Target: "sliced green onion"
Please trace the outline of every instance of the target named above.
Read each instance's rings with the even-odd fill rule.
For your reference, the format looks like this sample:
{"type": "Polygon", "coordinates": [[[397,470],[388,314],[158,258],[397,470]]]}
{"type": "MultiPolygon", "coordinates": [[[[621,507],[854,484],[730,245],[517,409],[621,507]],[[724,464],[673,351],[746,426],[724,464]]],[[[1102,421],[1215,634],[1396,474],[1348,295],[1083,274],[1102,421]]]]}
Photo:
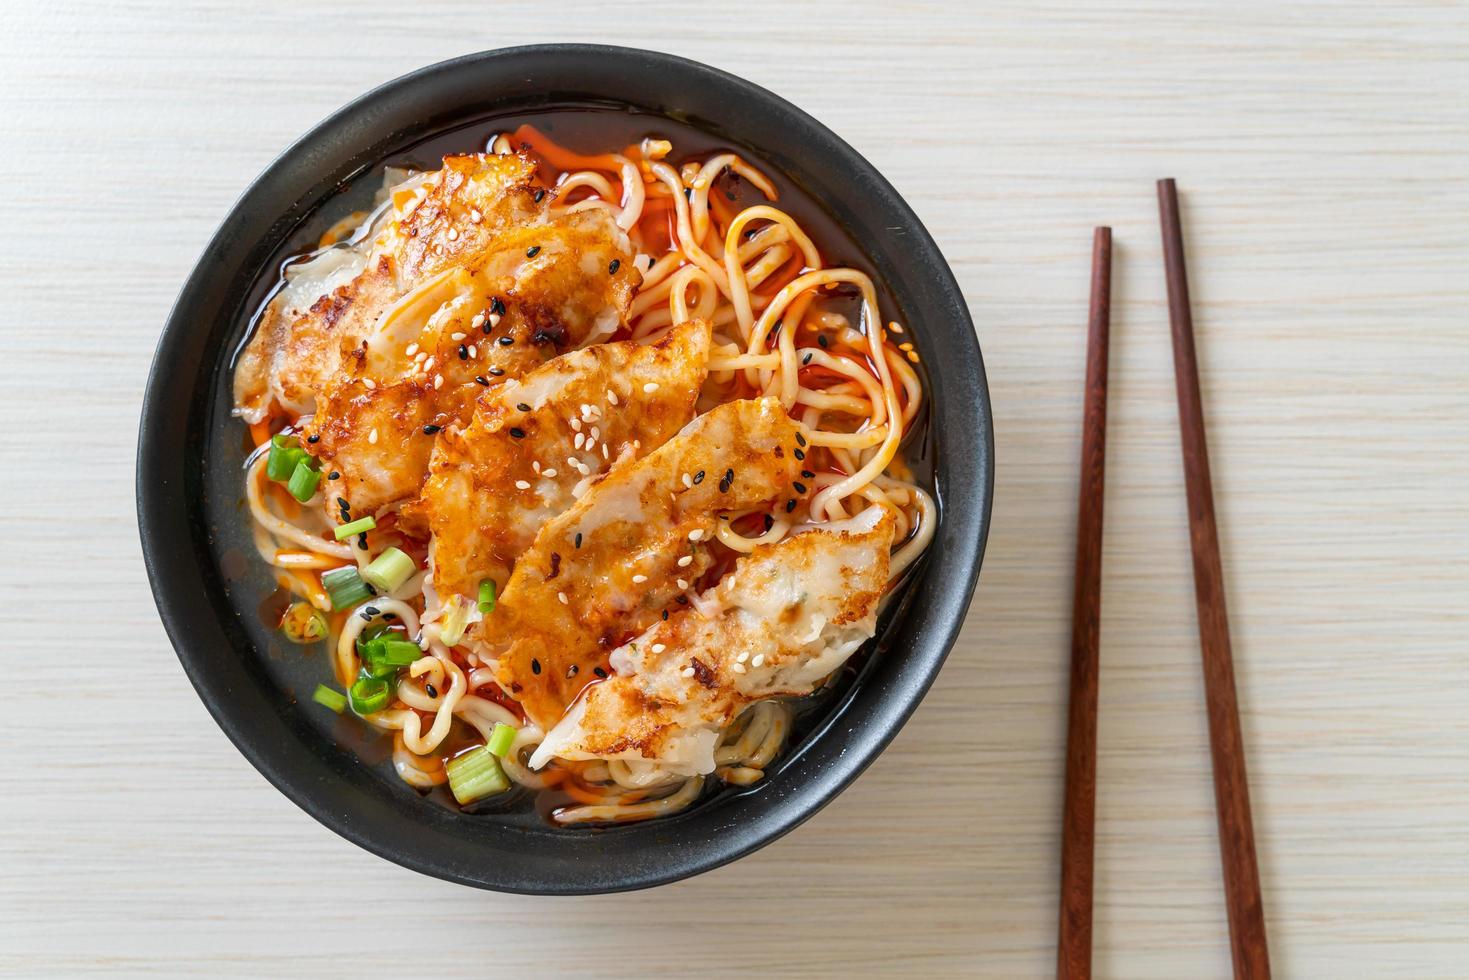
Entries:
{"type": "Polygon", "coordinates": [[[440,621],[440,638],[446,645],[451,647],[457,644],[462,637],[468,625],[468,619],[472,607],[459,596],[455,595],[450,598],[445,612],[440,621]]]}
{"type": "Polygon", "coordinates": [[[309,501],[316,493],[321,476],[320,471],[314,468],[306,459],[302,459],[296,466],[290,477],[287,487],[288,491],[299,501],[304,503],[309,501]]]}
{"type": "Polygon", "coordinates": [[[312,696],[313,701],[337,713],[341,713],[346,706],[347,702],[346,696],[337,690],[322,684],[318,684],[312,696]]]}
{"type": "Polygon", "coordinates": [[[390,592],[402,586],[417,570],[417,566],[413,559],[402,551],[394,547],[389,547],[368,565],[363,575],[364,580],[383,592],[390,592]]]}
{"type": "Polygon", "coordinates": [[[283,615],[280,624],[280,629],[290,642],[303,645],[319,642],[328,636],[328,625],[324,616],[309,603],[301,601],[291,603],[283,615]]]}
{"type": "Polygon", "coordinates": [[[267,457],[266,474],[269,479],[279,482],[284,482],[290,479],[300,461],[306,458],[307,454],[301,447],[298,439],[294,436],[278,434],[271,437],[271,446],[267,457]]]}
{"type": "Polygon", "coordinates": [[[376,527],[375,519],[371,516],[367,516],[338,526],[334,530],[335,539],[339,541],[349,538],[361,532],[372,530],[376,527]]]}
{"type": "Polygon", "coordinates": [[[492,612],[495,606],[496,598],[496,588],[493,580],[485,579],[479,584],[478,603],[479,612],[486,614],[492,612]]]}
{"type": "Polygon", "coordinates": [[[463,806],[492,795],[503,792],[509,788],[509,782],[501,767],[499,759],[485,746],[479,746],[447,762],[445,768],[450,788],[456,800],[463,806]]]}
{"type": "Polygon", "coordinates": [[[356,680],[350,690],[351,705],[354,711],[360,715],[371,714],[382,710],[387,707],[390,697],[389,683],[385,679],[368,676],[356,680]]]}
{"type": "Polygon", "coordinates": [[[366,659],[370,660],[373,664],[398,668],[409,666],[424,656],[422,649],[416,644],[409,641],[386,637],[382,637],[370,642],[366,659]]]}
{"type": "Polygon", "coordinates": [[[485,746],[493,755],[502,758],[507,755],[516,736],[517,730],[514,726],[501,722],[497,722],[485,746]]]}
{"type": "Polygon", "coordinates": [[[352,565],[322,573],[321,579],[322,585],[330,594],[333,610],[340,610],[356,604],[371,597],[373,593],[362,580],[357,568],[352,565]]]}

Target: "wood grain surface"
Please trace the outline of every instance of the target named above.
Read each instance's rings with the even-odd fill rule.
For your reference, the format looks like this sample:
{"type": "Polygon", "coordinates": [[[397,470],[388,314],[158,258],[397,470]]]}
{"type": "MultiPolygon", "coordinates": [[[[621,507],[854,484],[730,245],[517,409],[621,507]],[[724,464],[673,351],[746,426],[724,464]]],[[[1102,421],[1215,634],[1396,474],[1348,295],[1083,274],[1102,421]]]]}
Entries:
{"type": "Polygon", "coordinates": [[[0,317],[1,611],[10,689],[0,746],[0,971],[10,975],[352,975],[410,971],[417,976],[1042,976],[1054,970],[1074,521],[1091,227],[1112,225],[1115,239],[1097,797],[1095,974],[1123,978],[1227,977],[1230,958],[1219,864],[1153,180],[1174,175],[1186,191],[1187,250],[1272,964],[1279,977],[1463,977],[1469,960],[1469,438],[1469,8],[1453,3],[807,3],[320,3],[0,2],[0,148],[7,166],[0,317]],[[429,62],[482,48],[545,40],[602,41],[671,50],[744,75],[803,106],[856,146],[902,190],[944,249],[969,299],[991,377],[999,472],[989,553],[963,636],[931,694],[892,747],[848,792],[796,833],[748,859],[695,880],[631,896],[554,900],[484,894],[424,878],[369,856],[318,825],[271,788],[226,741],[192,691],[162,633],[143,574],[134,518],[133,463],[140,394],[163,317],[210,233],[248,181],[299,133],[366,88],[429,62]]]}

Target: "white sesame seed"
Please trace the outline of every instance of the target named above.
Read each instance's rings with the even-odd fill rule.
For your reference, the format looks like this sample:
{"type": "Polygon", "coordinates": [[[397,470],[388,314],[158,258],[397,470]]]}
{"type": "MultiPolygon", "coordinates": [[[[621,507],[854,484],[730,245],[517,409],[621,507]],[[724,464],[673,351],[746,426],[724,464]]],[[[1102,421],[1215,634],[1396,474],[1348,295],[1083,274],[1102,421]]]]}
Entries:
{"type": "Polygon", "coordinates": [[[661,643],[656,643],[651,646],[651,652],[656,653],[654,654],[665,652],[666,646],[661,643]]]}
{"type": "Polygon", "coordinates": [[[584,419],[590,421],[590,417],[592,409],[591,405],[585,403],[579,404],[579,410],[584,419]]]}
{"type": "Polygon", "coordinates": [[[541,473],[541,463],[537,460],[533,460],[532,465],[533,470],[538,474],[541,473]]]}
{"type": "Polygon", "coordinates": [[[426,373],[432,370],[436,362],[436,358],[432,356],[429,356],[422,366],[422,370],[426,373]]]}
{"type": "Polygon", "coordinates": [[[687,567],[693,563],[693,556],[687,555],[679,559],[677,563],[679,567],[687,567]]]}
{"type": "Polygon", "coordinates": [[[376,444],[378,440],[378,431],[375,427],[370,433],[368,439],[369,444],[376,444]]]}
{"type": "Polygon", "coordinates": [[[433,384],[435,389],[441,388],[444,382],[444,377],[440,374],[435,375],[433,384]]]}
{"type": "Polygon", "coordinates": [[[579,432],[582,428],[582,424],[580,420],[574,417],[569,420],[571,428],[575,431],[579,432]]]}
{"type": "Polygon", "coordinates": [[[685,580],[680,578],[676,580],[676,584],[680,590],[687,590],[689,587],[689,583],[685,580]]]}
{"type": "Polygon", "coordinates": [[[735,673],[742,674],[746,673],[746,668],[742,663],[737,663],[732,666],[732,669],[735,673]]]}
{"type": "Polygon", "coordinates": [[[447,237],[450,242],[458,239],[459,233],[457,229],[451,227],[448,232],[447,237]]]}
{"type": "Polygon", "coordinates": [[[471,326],[474,328],[480,328],[484,322],[485,318],[484,313],[476,313],[471,320],[471,326]]]}
{"type": "Polygon", "coordinates": [[[563,604],[569,604],[568,598],[564,592],[558,592],[558,600],[563,604]]]}
{"type": "Polygon", "coordinates": [[[468,348],[468,353],[471,358],[477,358],[477,345],[471,344],[468,348]]]}
{"type": "Polygon", "coordinates": [[[757,668],[763,665],[765,658],[764,654],[757,654],[750,662],[752,666],[757,668]]]}
{"type": "Polygon", "coordinates": [[[589,437],[586,441],[584,448],[588,451],[592,451],[594,447],[596,441],[595,437],[589,437]]]}
{"type": "Polygon", "coordinates": [[[574,448],[579,450],[583,447],[585,440],[585,436],[579,432],[575,435],[574,442],[574,448]]]}
{"type": "Polygon", "coordinates": [[[608,389],[606,393],[608,402],[614,406],[618,405],[618,397],[614,390],[608,389]]]}
{"type": "Polygon", "coordinates": [[[742,663],[749,659],[749,654],[746,650],[746,652],[742,652],[736,657],[736,662],[742,663]]]}
{"type": "Polygon", "coordinates": [[[609,455],[607,443],[603,442],[601,446],[602,455],[605,461],[609,459],[609,455]]]}
{"type": "Polygon", "coordinates": [[[648,382],[643,385],[643,391],[646,393],[651,394],[657,391],[659,387],[658,383],[654,382],[648,382]]]}
{"type": "Polygon", "coordinates": [[[405,355],[411,357],[419,351],[419,344],[415,341],[405,349],[405,355]]]}
{"type": "Polygon", "coordinates": [[[363,386],[369,390],[373,390],[376,388],[376,384],[374,380],[370,378],[363,378],[363,386]]]}
{"type": "Polygon", "coordinates": [[[470,213],[470,218],[473,223],[480,223],[482,219],[482,213],[477,209],[472,209],[470,213]]]}
{"type": "Polygon", "coordinates": [[[601,435],[599,427],[593,424],[590,431],[592,440],[594,441],[600,439],[601,435]]]}
{"type": "Polygon", "coordinates": [[[696,542],[701,540],[704,534],[703,528],[695,528],[688,533],[688,540],[696,542]]]}
{"type": "Polygon", "coordinates": [[[501,319],[501,315],[493,313],[487,318],[492,328],[497,327],[501,319]]]}
{"type": "Polygon", "coordinates": [[[686,678],[691,678],[695,676],[695,669],[691,666],[687,666],[681,671],[681,675],[686,678]]]}
{"type": "Polygon", "coordinates": [[[635,584],[640,584],[647,581],[647,576],[642,574],[636,574],[632,576],[632,582],[635,584]]]}
{"type": "Polygon", "coordinates": [[[589,475],[591,471],[587,465],[578,461],[576,464],[576,470],[583,475],[589,475]]]}
{"type": "Polygon", "coordinates": [[[691,475],[685,472],[682,476],[682,483],[687,488],[691,488],[693,484],[691,475]]]}
{"type": "Polygon", "coordinates": [[[542,475],[548,478],[553,478],[557,476],[557,470],[553,468],[549,468],[543,471],[542,475]]]}
{"type": "Polygon", "coordinates": [[[423,362],[428,356],[427,352],[420,350],[414,356],[414,360],[417,364],[423,362]]]}
{"type": "Polygon", "coordinates": [[[451,334],[452,340],[456,342],[461,341],[465,339],[466,334],[462,332],[455,332],[451,334]]]}
{"type": "Polygon", "coordinates": [[[530,483],[524,480],[516,480],[515,485],[518,489],[525,490],[529,489],[531,485],[530,483]]]}

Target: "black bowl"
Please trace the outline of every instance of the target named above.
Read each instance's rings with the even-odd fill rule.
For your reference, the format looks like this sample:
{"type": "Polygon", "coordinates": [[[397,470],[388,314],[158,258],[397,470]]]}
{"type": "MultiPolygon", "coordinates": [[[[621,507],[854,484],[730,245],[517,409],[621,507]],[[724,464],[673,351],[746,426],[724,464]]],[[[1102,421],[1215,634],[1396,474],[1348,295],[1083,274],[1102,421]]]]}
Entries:
{"type": "MultiPolygon", "coordinates": [[[[962,293],[929,234],[891,186],[854,150],[810,116],[756,85],[692,61],[642,50],[582,45],[547,45],[487,52],[437,64],[381,86],[341,110],[294,144],[252,184],[225,219],[184,286],[159,342],[142,409],[137,482],[142,548],[163,623],[195,688],[225,733],[268,780],[325,826],[378,855],[436,877],[503,891],[557,894],[612,892],[670,882],[732,861],[792,830],[847,786],[893,738],[937,675],[962,623],[979,571],[993,497],[991,417],[981,357],[962,293]],[[567,104],[628,106],[691,124],[785,176],[818,201],[866,252],[864,264],[878,272],[926,363],[931,397],[927,447],[941,511],[935,541],[858,675],[826,703],[761,783],[747,790],[723,792],[672,818],[601,830],[557,830],[532,813],[466,814],[425,799],[350,747],[349,722],[329,731],[307,697],[307,675],[292,677],[281,654],[255,613],[261,593],[241,586],[253,559],[239,536],[242,434],[224,395],[231,357],[281,258],[308,241],[319,206],[393,154],[473,120],[567,104]]],[[[329,673],[318,657],[309,676],[329,673]]]]}

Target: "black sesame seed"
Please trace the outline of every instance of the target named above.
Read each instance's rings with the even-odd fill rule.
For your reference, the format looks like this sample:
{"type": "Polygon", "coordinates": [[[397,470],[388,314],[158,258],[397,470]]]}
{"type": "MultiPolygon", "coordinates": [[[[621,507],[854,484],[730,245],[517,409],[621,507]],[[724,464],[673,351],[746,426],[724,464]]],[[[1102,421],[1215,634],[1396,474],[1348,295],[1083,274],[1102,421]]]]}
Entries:
{"type": "Polygon", "coordinates": [[[806,455],[803,450],[799,449],[793,450],[793,454],[798,461],[804,460],[806,455]]]}
{"type": "Polygon", "coordinates": [[[792,512],[795,508],[797,502],[794,498],[787,501],[785,509],[787,513],[792,512]]]}
{"type": "Polygon", "coordinates": [[[538,189],[533,196],[533,201],[538,204],[543,200],[546,192],[542,189],[538,189]]]}
{"type": "Polygon", "coordinates": [[[796,434],[796,440],[799,446],[806,447],[807,441],[803,435],[799,431],[796,434]]]}
{"type": "Polygon", "coordinates": [[[800,471],[802,476],[807,479],[814,479],[815,474],[811,471],[804,469],[800,471]]]}
{"type": "Polygon", "coordinates": [[[372,618],[380,614],[381,610],[374,606],[368,605],[363,608],[362,612],[365,618],[372,618]]]}
{"type": "Polygon", "coordinates": [[[491,312],[496,315],[502,315],[507,311],[504,302],[499,298],[497,297],[492,299],[491,306],[491,312]]]}
{"type": "Polygon", "coordinates": [[[774,521],[773,515],[765,514],[763,522],[764,524],[764,529],[767,533],[773,527],[774,521]]]}
{"type": "Polygon", "coordinates": [[[669,617],[668,611],[666,609],[662,611],[662,618],[665,622],[669,617]]]}
{"type": "Polygon", "coordinates": [[[793,482],[792,486],[799,494],[804,494],[808,491],[805,485],[799,482],[793,482]]]}
{"type": "Polygon", "coordinates": [[[573,664],[568,669],[566,675],[568,679],[573,677],[577,674],[579,669],[578,665],[573,664]]]}
{"type": "Polygon", "coordinates": [[[467,360],[469,356],[468,350],[466,345],[461,344],[458,348],[458,355],[460,360],[467,360]]]}
{"type": "Polygon", "coordinates": [[[734,478],[734,473],[732,469],[728,469],[726,472],[719,485],[719,489],[721,493],[725,493],[729,492],[731,486],[734,478]]]}
{"type": "Polygon", "coordinates": [[[609,265],[609,274],[615,274],[618,270],[620,266],[620,260],[614,258],[609,265]]]}
{"type": "Polygon", "coordinates": [[[527,258],[533,258],[541,251],[541,247],[537,245],[529,248],[526,253],[527,258]]]}
{"type": "Polygon", "coordinates": [[[726,190],[725,195],[728,201],[733,202],[737,200],[736,194],[731,190],[726,190]]]}
{"type": "Polygon", "coordinates": [[[681,594],[676,597],[676,601],[681,605],[688,605],[689,601],[687,595],[681,594]]]}
{"type": "Polygon", "coordinates": [[[582,533],[578,532],[575,536],[574,542],[574,546],[579,549],[582,545],[583,537],[582,533]]]}
{"type": "Polygon", "coordinates": [[[348,501],[343,497],[339,496],[336,501],[340,508],[344,510],[349,509],[350,505],[348,501]]]}
{"type": "Polygon", "coordinates": [[[802,364],[806,365],[810,363],[814,355],[810,351],[802,358],[802,364]]]}
{"type": "Polygon", "coordinates": [[[328,480],[336,480],[340,478],[340,473],[337,471],[331,471],[328,475],[328,480]]]}
{"type": "Polygon", "coordinates": [[[539,675],[541,672],[541,665],[538,659],[533,658],[531,662],[531,667],[534,675],[539,675]]]}
{"type": "Polygon", "coordinates": [[[527,404],[522,402],[517,404],[517,409],[522,412],[527,412],[531,411],[531,407],[527,404]]]}
{"type": "Polygon", "coordinates": [[[496,367],[491,367],[488,372],[491,376],[498,377],[503,376],[505,372],[503,369],[496,367]]]}
{"type": "Polygon", "coordinates": [[[526,434],[523,430],[517,427],[513,427],[509,429],[510,435],[514,438],[519,439],[524,438],[526,434]]]}
{"type": "Polygon", "coordinates": [[[818,335],[817,340],[819,345],[823,348],[829,347],[829,340],[824,334],[822,335],[818,335]]]}
{"type": "Polygon", "coordinates": [[[692,482],[697,485],[701,483],[705,477],[705,471],[699,470],[692,478],[692,482]]]}
{"type": "Polygon", "coordinates": [[[368,544],[366,532],[363,532],[358,539],[358,546],[360,550],[368,551],[368,544]]]}
{"type": "Polygon", "coordinates": [[[482,334],[487,336],[491,333],[493,328],[491,324],[487,318],[481,325],[481,330],[482,334]]]}
{"type": "Polygon", "coordinates": [[[438,694],[437,690],[432,683],[427,683],[425,686],[425,693],[431,698],[436,698],[438,694]]]}
{"type": "Polygon", "coordinates": [[[489,381],[485,376],[481,375],[474,378],[475,382],[483,386],[489,386],[489,381]]]}
{"type": "MultiPolygon", "coordinates": [[[[513,337],[507,335],[499,338],[497,342],[503,346],[508,346],[513,345],[514,341],[513,337]]],[[[490,373],[496,373],[493,368],[490,373]]],[[[499,372],[503,374],[503,371],[499,372]]]]}
{"type": "Polygon", "coordinates": [[[423,427],[423,433],[427,435],[432,435],[441,431],[441,426],[434,424],[428,424],[423,427]]]}
{"type": "Polygon", "coordinates": [[[314,444],[320,441],[320,434],[313,434],[307,437],[307,442],[314,444]]]}
{"type": "Polygon", "coordinates": [[[600,667],[594,668],[594,673],[597,677],[601,678],[605,678],[608,676],[606,671],[600,667]]]}

